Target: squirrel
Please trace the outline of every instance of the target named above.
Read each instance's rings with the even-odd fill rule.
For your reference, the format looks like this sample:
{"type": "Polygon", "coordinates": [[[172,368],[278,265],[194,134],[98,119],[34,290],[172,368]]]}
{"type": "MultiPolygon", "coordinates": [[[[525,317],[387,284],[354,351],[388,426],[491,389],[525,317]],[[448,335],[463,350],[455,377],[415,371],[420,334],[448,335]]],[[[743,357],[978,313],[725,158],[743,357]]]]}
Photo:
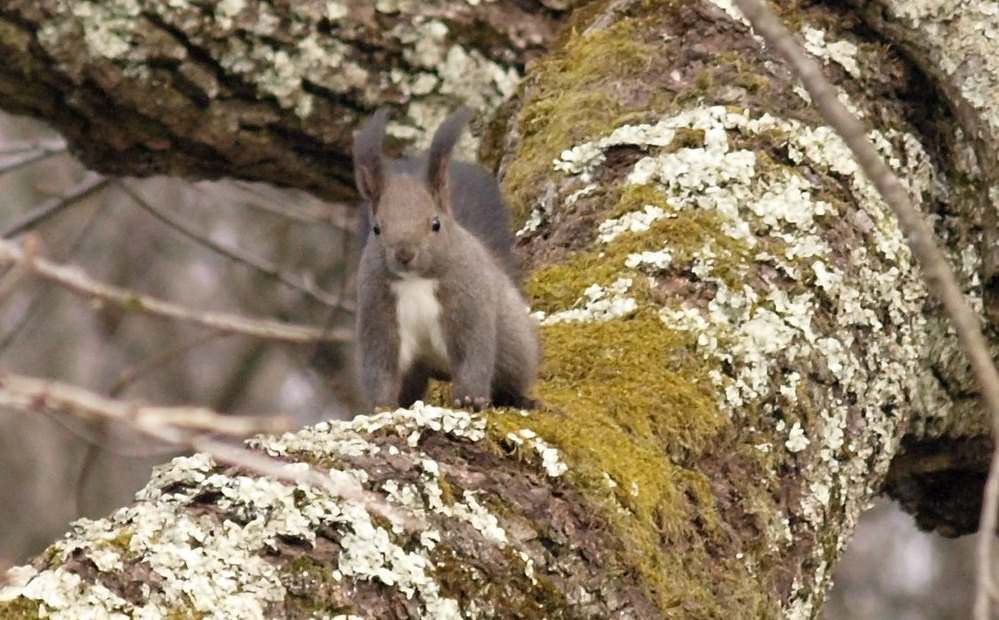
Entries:
{"type": "Polygon", "coordinates": [[[358,271],[356,340],[361,387],[372,407],[407,406],[423,398],[430,378],[452,381],[455,405],[479,410],[491,406],[531,407],[529,393],[536,377],[540,352],[536,326],[516,283],[517,269],[507,212],[495,177],[479,165],[451,160],[451,153],[472,112],[462,107],[448,116],[436,130],[428,152],[391,161],[382,156],[387,110],[378,110],[364,125],[354,140],[353,157],[356,186],[367,207],[363,220],[368,228],[358,271]]]}

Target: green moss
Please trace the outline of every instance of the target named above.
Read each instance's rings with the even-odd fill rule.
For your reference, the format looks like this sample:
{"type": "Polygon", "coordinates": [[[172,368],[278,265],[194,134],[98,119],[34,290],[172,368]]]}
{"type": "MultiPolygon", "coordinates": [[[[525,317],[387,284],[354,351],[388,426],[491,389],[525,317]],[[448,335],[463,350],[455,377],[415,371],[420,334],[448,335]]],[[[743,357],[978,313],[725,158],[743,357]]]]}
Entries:
{"type": "Polygon", "coordinates": [[[164,619],[165,620],[204,620],[207,616],[207,613],[191,609],[179,609],[168,612],[164,619]]]}
{"type": "Polygon", "coordinates": [[[106,542],[107,544],[116,549],[123,554],[129,553],[130,543],[134,534],[132,528],[124,528],[112,539],[106,542]]]}
{"type": "Polygon", "coordinates": [[[641,38],[647,33],[639,20],[626,18],[609,27],[583,34],[590,11],[585,13],[566,29],[566,44],[532,68],[529,90],[531,98],[521,111],[518,127],[522,140],[520,151],[507,170],[504,185],[516,219],[523,220],[530,210],[529,197],[543,176],[549,172],[551,162],[564,150],[575,144],[600,136],[621,123],[621,117],[641,108],[629,109],[608,84],[647,70],[656,53],[655,48],[641,38]]]}
{"type": "Polygon", "coordinates": [[[752,93],[764,92],[770,88],[771,79],[765,72],[764,68],[747,57],[745,53],[734,51],[726,51],[712,57],[711,70],[716,82],[735,85],[743,88],[752,93]]]}
{"type": "Polygon", "coordinates": [[[725,566],[731,575],[728,594],[745,598],[752,609],[761,607],[763,599],[734,560],[711,558],[709,549],[727,543],[726,532],[706,475],[692,468],[727,425],[727,419],[716,409],[714,387],[702,384],[710,364],[694,353],[693,335],[672,330],[647,310],[631,318],[600,323],[564,324],[543,327],[545,362],[536,393],[546,407],[527,418],[501,413],[489,413],[491,438],[501,443],[508,433],[528,427],[559,449],[570,466],[566,479],[599,508],[623,543],[624,558],[668,617],[684,617],[691,609],[710,617],[723,613],[717,577],[701,574],[700,568],[725,566]]]}
{"type": "MultiPolygon", "coordinates": [[[[751,250],[746,244],[722,232],[722,217],[716,213],[690,210],[680,212],[677,217],[661,219],[653,223],[648,231],[623,234],[607,244],[599,244],[591,250],[577,253],[562,263],[544,266],[531,273],[525,284],[525,289],[532,302],[532,308],[550,313],[569,308],[581,297],[584,290],[592,284],[607,286],[617,278],[626,275],[625,260],[629,254],[668,248],[672,256],[675,269],[682,270],[707,243],[715,253],[714,274],[732,288],[738,287],[742,279],[742,272],[751,250]]],[[[610,211],[613,217],[640,210],[647,204],[671,210],[660,187],[650,185],[628,186],[622,191],[619,201],[610,211]]]]}
{"type": "Polygon", "coordinates": [[[645,206],[650,205],[668,209],[669,205],[667,197],[661,186],[654,184],[643,184],[639,185],[627,185],[619,191],[618,200],[606,215],[607,219],[618,218],[627,213],[641,211],[645,206]]]}
{"type": "Polygon", "coordinates": [[[0,602],[0,618],[7,620],[38,620],[40,617],[39,612],[40,602],[20,596],[10,601],[4,602],[0,602]]]}
{"type": "Polygon", "coordinates": [[[453,506],[456,500],[454,487],[448,479],[446,474],[441,473],[438,478],[438,485],[441,490],[441,501],[447,506],[453,506]]]}
{"type": "Polygon", "coordinates": [[[435,579],[441,587],[442,595],[457,600],[463,608],[473,603],[477,608],[502,610],[501,617],[520,618],[571,617],[571,607],[560,589],[545,575],[537,570],[533,580],[527,576],[524,560],[509,547],[500,551],[507,557],[503,565],[511,568],[504,574],[480,575],[475,560],[458,553],[442,544],[431,553],[435,579]]]}
{"type": "Polygon", "coordinates": [[[49,545],[41,554],[45,567],[50,568],[56,565],[61,559],[61,553],[56,545],[49,545]]]}
{"type": "Polygon", "coordinates": [[[339,583],[334,577],[331,569],[320,561],[305,555],[292,558],[283,568],[281,574],[281,581],[287,592],[284,603],[286,615],[290,618],[328,617],[333,615],[350,613],[355,610],[349,604],[349,600],[343,592],[339,583]]]}
{"type": "MultiPolygon", "coordinates": [[[[667,617],[720,617],[736,600],[752,617],[770,616],[765,589],[734,556],[742,542],[734,540],[720,513],[709,475],[698,469],[711,450],[733,433],[727,418],[718,411],[716,388],[704,382],[716,365],[697,352],[693,334],[671,329],[658,318],[655,300],[645,278],[637,278],[630,293],[639,301],[640,310],[630,318],[600,323],[559,324],[542,328],[545,360],[536,393],[545,408],[527,418],[499,413],[491,414],[491,438],[500,443],[508,433],[527,427],[558,448],[569,465],[567,480],[597,506],[623,544],[625,561],[667,617]]],[[[575,254],[560,263],[541,267],[531,274],[525,286],[534,308],[553,312],[571,307],[590,284],[608,285],[615,279],[629,274],[624,261],[630,253],[668,248],[674,258],[672,269],[684,274],[696,254],[707,245],[716,254],[713,272],[731,287],[741,286],[751,249],[723,232],[723,218],[716,213],[690,209],[655,222],[647,232],[622,234],[613,241],[575,254]]],[[[653,184],[621,187],[606,214],[615,218],[651,205],[675,212],[662,188],[653,184]]],[[[679,133],[671,147],[683,148],[703,145],[703,132],[679,133]]],[[[749,467],[760,467],[757,450],[735,456],[749,467]]],[[[745,498],[750,507],[769,505],[763,490],[760,498],[745,498]]]]}

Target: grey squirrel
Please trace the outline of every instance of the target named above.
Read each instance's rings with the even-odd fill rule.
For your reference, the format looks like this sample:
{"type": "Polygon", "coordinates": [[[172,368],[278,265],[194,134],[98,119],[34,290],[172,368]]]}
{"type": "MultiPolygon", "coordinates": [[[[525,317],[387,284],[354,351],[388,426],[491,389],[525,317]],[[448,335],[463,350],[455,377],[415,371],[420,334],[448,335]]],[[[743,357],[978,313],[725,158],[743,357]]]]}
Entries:
{"type": "Polygon", "coordinates": [[[407,406],[424,397],[429,378],[452,379],[456,405],[480,409],[490,405],[530,407],[529,393],[536,376],[540,353],[535,324],[515,283],[517,269],[506,210],[495,177],[479,166],[451,160],[451,153],[472,113],[466,107],[453,112],[437,129],[428,152],[412,157],[386,161],[382,151],[388,111],[380,109],[366,122],[355,138],[353,152],[355,182],[370,212],[364,220],[369,228],[358,270],[356,339],[361,386],[371,406],[407,406]]]}

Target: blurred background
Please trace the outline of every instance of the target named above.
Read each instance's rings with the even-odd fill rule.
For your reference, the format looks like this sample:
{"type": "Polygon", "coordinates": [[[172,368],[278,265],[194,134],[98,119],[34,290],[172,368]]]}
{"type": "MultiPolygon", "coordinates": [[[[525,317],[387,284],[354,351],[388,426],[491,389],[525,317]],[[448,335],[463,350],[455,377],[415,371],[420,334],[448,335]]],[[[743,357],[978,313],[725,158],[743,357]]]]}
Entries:
{"type": "MultiPolygon", "coordinates": [[[[58,135],[36,121],[0,114],[0,236],[35,234],[40,257],[77,266],[96,279],[203,311],[225,312],[333,329],[352,326],[352,268],[356,263],[356,211],[349,205],[328,205],[303,193],[229,181],[191,183],[170,179],[109,179],[87,172],[66,150],[58,135]]],[[[348,415],[356,404],[348,346],[291,345],[220,333],[177,321],[168,321],[104,306],[28,275],[9,291],[0,286],[0,369],[74,383],[101,394],[166,405],[199,404],[239,415],[295,414],[295,426],[348,415]]],[[[64,532],[68,523],[79,516],[98,517],[127,502],[148,477],[150,468],[178,454],[121,431],[44,416],[30,416],[0,409],[0,570],[27,560],[64,532]]],[[[974,583],[973,538],[950,540],[917,531],[912,519],[884,500],[865,514],[836,574],[836,584],[825,612],[826,620],[932,620],[969,617],[974,583]]]]}
{"type": "MultiPolygon", "coordinates": [[[[42,258],[80,267],[92,278],[202,311],[224,312],[333,329],[352,325],[352,295],[340,296],[341,290],[353,290],[348,266],[355,263],[355,210],[347,205],[327,205],[302,193],[234,182],[188,183],[170,179],[106,179],[87,171],[67,152],[58,135],[33,120],[0,114],[0,236],[35,235],[42,258]],[[271,269],[255,269],[223,255],[210,244],[238,252],[271,269]],[[276,269],[285,282],[264,273],[276,269]]],[[[294,345],[217,332],[183,322],[158,319],[80,297],[29,274],[0,295],[0,368],[29,375],[65,381],[102,394],[166,405],[201,404],[223,411],[250,416],[294,412],[296,426],[347,415],[352,403],[349,351],[343,346],[294,345]]],[[[0,409],[0,565],[22,562],[63,532],[76,516],[100,516],[127,502],[148,477],[150,467],[178,454],[131,434],[55,417],[31,416],[0,409]]]]}

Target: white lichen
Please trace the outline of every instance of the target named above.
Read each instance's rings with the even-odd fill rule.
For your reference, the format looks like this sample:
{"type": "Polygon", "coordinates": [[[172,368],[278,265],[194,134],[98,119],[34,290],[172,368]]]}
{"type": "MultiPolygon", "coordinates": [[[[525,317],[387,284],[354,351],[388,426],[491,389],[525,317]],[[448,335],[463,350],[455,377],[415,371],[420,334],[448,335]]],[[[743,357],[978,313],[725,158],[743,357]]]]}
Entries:
{"type": "Polygon", "coordinates": [[[790,452],[795,453],[805,450],[809,446],[810,441],[806,436],[804,431],[799,422],[795,422],[788,435],[788,438],[785,442],[785,446],[790,452]]]}
{"type": "Polygon", "coordinates": [[[542,312],[533,313],[535,317],[542,325],[549,325],[567,322],[602,322],[624,317],[631,314],[637,310],[638,305],[635,299],[626,295],[632,285],[632,278],[619,278],[607,288],[594,284],[583,291],[583,296],[577,302],[577,307],[547,315],[542,312]]]}
{"type": "Polygon", "coordinates": [[[646,251],[637,253],[629,254],[625,261],[625,266],[632,269],[639,268],[648,271],[663,271],[669,268],[673,259],[672,255],[668,249],[654,251],[646,251]]]}
{"type": "Polygon", "coordinates": [[[827,43],[826,34],[823,30],[807,25],[801,32],[806,50],[818,58],[840,64],[852,77],[860,77],[861,73],[857,60],[858,49],[856,45],[848,41],[842,40],[827,43]]]}
{"type": "MultiPolygon", "coordinates": [[[[765,273],[779,274],[779,278],[738,281],[740,274],[723,279],[716,271],[726,249],[709,240],[682,264],[670,260],[670,273],[684,273],[713,287],[708,302],[661,308],[660,317],[670,327],[695,333],[698,351],[722,365],[707,374],[718,390],[720,408],[736,418],[753,405],[772,423],[772,433],[786,433],[781,443],[759,442],[756,449],[771,454],[777,445],[795,455],[810,450],[804,477],[807,485],[799,504],[789,509],[813,528],[821,527],[833,500],[850,514],[842,528],[847,531],[873,490],[871,468],[884,472],[890,452],[877,442],[850,441],[847,420],[858,420],[876,438],[897,438],[897,418],[884,410],[882,404],[911,398],[911,380],[924,356],[922,306],[925,293],[908,249],[891,212],[856,165],[842,140],[829,128],[717,106],[684,111],[651,124],[617,128],[608,136],[565,150],[553,167],[579,184],[589,184],[609,147],[626,145],[646,152],[625,174],[628,185],[651,185],[664,196],[665,205],[648,205],[606,221],[598,226],[598,242],[612,243],[623,234],[642,235],[658,220],[692,211],[718,214],[723,232],[750,249],[765,273]],[[824,197],[826,189],[791,166],[761,165],[754,152],[733,147],[733,137],[749,138],[762,135],[787,151],[793,163],[841,180],[852,194],[850,211],[824,197]],[[836,387],[825,394],[824,409],[815,416],[785,424],[781,412],[799,405],[803,373],[785,370],[798,364],[818,368],[836,387]],[[828,225],[849,214],[868,242],[844,246],[828,233],[828,225]],[[664,149],[682,128],[703,131],[703,145],[664,149]],[[814,322],[819,313],[827,316],[821,325],[814,322]],[[866,335],[857,343],[854,328],[866,335]],[[847,393],[859,404],[846,405],[847,393]],[[829,324],[837,326],[835,334],[826,333],[829,324]]],[[[917,204],[944,191],[927,154],[914,136],[893,129],[868,134],[882,155],[897,171],[917,204]]],[[[853,44],[831,43],[820,31],[806,31],[814,48],[852,74],[859,69],[853,44]]],[[[794,535],[785,514],[774,526],[769,537],[775,546],[790,544],[794,535]]],[[[652,256],[635,254],[624,267],[636,268],[652,256]]],[[[735,262],[745,276],[754,268],[739,257],[735,262]]],[[[965,259],[970,275],[979,259],[969,253],[965,259]]]]}
{"type": "MultiPolygon", "coordinates": [[[[145,592],[142,603],[127,602],[100,584],[89,583],[60,568],[41,571],[22,567],[9,572],[9,585],[0,590],[0,602],[22,597],[41,602],[43,613],[52,618],[159,618],[181,608],[214,620],[265,618],[270,605],[281,604],[286,594],[278,568],[267,560],[268,552],[279,547],[279,540],[295,539],[313,545],[321,528],[339,531],[340,551],[336,579],[375,580],[409,598],[419,597],[424,618],[461,618],[459,603],[441,594],[428,553],[441,541],[441,533],[432,527],[420,533],[419,544],[403,548],[394,542],[393,533],[374,522],[363,506],[342,502],[316,488],[220,471],[209,456],[196,455],[175,459],[170,465],[156,468],[148,485],[136,495],[136,503],[98,521],[82,519],[49,551],[57,562],[81,556],[92,561],[100,572],[120,573],[127,558],[141,558],[144,566],[158,576],[158,588],[145,592]],[[220,520],[210,513],[183,509],[201,496],[212,496],[214,508],[227,517],[220,520]]],[[[411,408],[359,417],[349,422],[321,424],[279,437],[255,439],[252,444],[274,456],[308,455],[313,459],[361,458],[382,453],[372,435],[403,438],[432,431],[475,442],[484,438],[485,422],[483,416],[418,403],[411,408]]],[[[419,515],[439,514],[467,523],[487,541],[504,547],[511,543],[505,531],[474,491],[465,490],[461,498],[449,504],[443,501],[440,464],[425,455],[418,456],[420,481],[412,484],[389,480],[381,486],[389,500],[419,515]]],[[[565,470],[556,450],[536,437],[531,438],[547,474],[558,475],[565,470]]],[[[371,484],[367,472],[349,468],[328,470],[335,483],[371,484]]],[[[289,472],[309,467],[306,463],[289,463],[289,472]]]]}

